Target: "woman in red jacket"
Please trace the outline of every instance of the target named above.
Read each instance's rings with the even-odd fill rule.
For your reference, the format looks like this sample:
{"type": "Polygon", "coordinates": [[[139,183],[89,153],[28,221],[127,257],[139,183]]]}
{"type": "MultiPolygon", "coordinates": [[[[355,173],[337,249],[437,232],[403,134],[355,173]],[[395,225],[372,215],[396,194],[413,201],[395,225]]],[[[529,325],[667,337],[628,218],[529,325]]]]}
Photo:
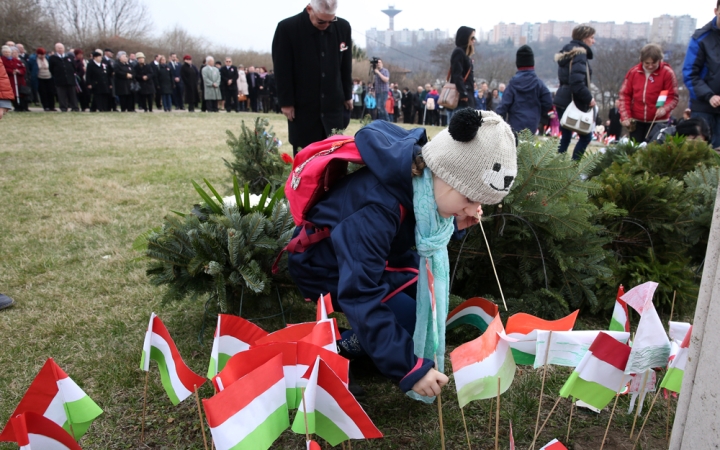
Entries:
{"type": "Polygon", "coordinates": [[[26,74],[26,68],[23,61],[19,57],[18,49],[12,46],[9,51],[4,48],[3,49],[2,61],[8,76],[11,86],[16,98],[13,105],[17,112],[27,111],[27,98],[20,92],[25,88],[26,84],[25,76],[26,74]]]}
{"type": "MultiPolygon", "coordinates": [[[[670,65],[663,61],[663,55],[662,48],[656,44],[647,44],[641,49],[640,63],[629,70],[622,85],[619,98],[619,107],[621,118],[621,123],[630,130],[629,137],[639,142],[647,141],[646,137],[653,123],[662,123],[668,120],[672,111],[678,105],[677,82],[675,74],[670,65]],[[662,91],[667,91],[667,97],[663,106],[656,107],[658,100],[662,91]]],[[[652,135],[647,137],[652,140],[652,135]]]]}
{"type": "MultiPolygon", "coordinates": [[[[14,101],[15,97],[14,93],[4,66],[4,64],[0,64],[0,120],[6,112],[12,109],[12,102],[14,101]]],[[[1,298],[2,294],[0,294],[0,309],[2,309],[2,300],[1,298]]]]}

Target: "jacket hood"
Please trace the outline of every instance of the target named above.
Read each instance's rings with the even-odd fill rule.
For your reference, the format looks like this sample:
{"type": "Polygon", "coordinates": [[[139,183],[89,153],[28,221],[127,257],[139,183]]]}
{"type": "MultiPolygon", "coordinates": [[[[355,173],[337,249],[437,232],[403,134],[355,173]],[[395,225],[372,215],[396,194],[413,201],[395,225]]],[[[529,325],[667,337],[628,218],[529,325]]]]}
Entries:
{"type": "Polygon", "coordinates": [[[456,46],[464,49],[467,47],[471,35],[476,29],[468,27],[462,25],[458,30],[456,34],[455,42],[456,46]]]}
{"type": "Polygon", "coordinates": [[[534,90],[539,80],[534,70],[523,70],[517,72],[515,76],[513,77],[512,82],[516,90],[520,92],[526,92],[524,91],[534,90]]]}
{"type": "Polygon", "coordinates": [[[384,121],[375,121],[356,132],[355,142],[366,166],[391,194],[406,208],[413,210],[412,165],[416,145],[423,146],[427,141],[426,131],[422,128],[408,130],[384,121]]]}
{"type": "Polygon", "coordinates": [[[580,54],[586,54],[588,60],[593,59],[593,53],[590,47],[580,41],[572,40],[569,44],[565,45],[561,51],[555,55],[555,61],[559,62],[563,60],[568,60],[580,54]]]}

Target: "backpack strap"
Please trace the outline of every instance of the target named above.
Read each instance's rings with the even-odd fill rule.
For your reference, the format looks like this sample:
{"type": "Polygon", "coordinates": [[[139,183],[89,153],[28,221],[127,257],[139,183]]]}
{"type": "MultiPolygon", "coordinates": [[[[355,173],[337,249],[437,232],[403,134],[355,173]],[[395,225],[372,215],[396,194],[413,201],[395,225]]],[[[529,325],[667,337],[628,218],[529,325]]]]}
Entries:
{"type": "Polygon", "coordinates": [[[303,253],[311,246],[329,237],[331,232],[330,228],[326,227],[321,229],[316,228],[313,223],[307,221],[300,225],[302,227],[299,234],[295,238],[291,239],[285,247],[280,252],[272,266],[272,273],[277,274],[279,270],[278,265],[281,258],[286,251],[292,253],[303,253]],[[312,228],[315,232],[312,234],[308,235],[308,230],[312,228]]]}

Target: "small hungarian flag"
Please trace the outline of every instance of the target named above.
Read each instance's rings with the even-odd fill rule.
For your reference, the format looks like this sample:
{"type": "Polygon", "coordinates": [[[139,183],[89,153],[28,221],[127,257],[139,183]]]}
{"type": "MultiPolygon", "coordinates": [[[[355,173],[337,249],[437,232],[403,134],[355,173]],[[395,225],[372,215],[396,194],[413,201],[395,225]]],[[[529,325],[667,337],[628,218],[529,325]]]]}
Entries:
{"type": "Polygon", "coordinates": [[[160,372],[162,384],[173,405],[177,405],[193,393],[195,386],[199,387],[207,380],[192,371],[184,362],[178,350],[167,329],[159,317],[152,313],[150,319],[143,346],[140,368],[147,372],[150,366],[150,360],[154,360],[157,364],[160,372]]]}
{"type": "Polygon", "coordinates": [[[533,365],[535,360],[537,335],[537,330],[558,331],[569,331],[573,329],[579,310],[565,317],[555,321],[550,321],[544,320],[526,313],[519,313],[512,316],[508,319],[505,329],[508,337],[518,342],[510,341],[510,345],[515,362],[520,365],[533,365]]]}
{"type": "MultiPolygon", "coordinates": [[[[33,412],[41,415],[65,429],[67,433],[73,432],[76,440],[81,438],[85,434],[92,423],[103,411],[50,357],[38,373],[13,413],[11,418],[27,412],[33,412]]],[[[9,420],[0,434],[0,441],[17,442],[17,439],[9,420]]]]}
{"type": "Polygon", "coordinates": [[[556,439],[553,439],[553,440],[541,448],[540,450],[567,450],[567,447],[565,446],[560,442],[556,439]]]}
{"type": "Polygon", "coordinates": [[[505,392],[511,385],[515,375],[516,367],[509,344],[501,336],[504,330],[498,314],[490,324],[486,332],[476,339],[458,347],[450,354],[457,392],[459,404],[461,408],[471,401],[496,397],[498,393],[498,377],[500,381],[500,393],[505,392]]]}
{"type": "Polygon", "coordinates": [[[616,298],[616,301],[609,328],[610,331],[619,331],[630,332],[630,326],[627,303],[620,298],[624,295],[624,288],[620,284],[616,298]]]}
{"type": "Polygon", "coordinates": [[[307,386],[304,392],[304,399],[301,403],[291,429],[298,434],[306,434],[305,422],[307,419],[307,429],[310,434],[316,434],[324,439],[333,446],[350,439],[370,439],[383,437],[382,433],[378,430],[347,387],[321,358],[317,357],[312,370],[305,374],[309,378],[307,386]]]}
{"type": "Polygon", "coordinates": [[[308,440],[310,441],[306,441],[307,447],[306,445],[306,450],[322,450],[321,446],[314,440],[308,440]]]}
{"type": "Polygon", "coordinates": [[[680,393],[685,367],[688,359],[689,348],[692,331],[692,325],[686,335],[675,358],[671,361],[667,372],[662,381],[660,387],[678,393],[680,393]]]}
{"type": "Polygon", "coordinates": [[[476,327],[483,333],[486,331],[489,325],[498,314],[498,306],[492,302],[483,298],[476,297],[467,300],[462,303],[449,314],[446,321],[446,330],[450,330],[464,324],[470,325],[476,327]]]}
{"type": "Polygon", "coordinates": [[[247,350],[257,340],[267,335],[268,333],[256,325],[240,317],[232,315],[219,314],[216,330],[211,353],[211,358],[207,378],[211,379],[221,371],[229,359],[237,353],[247,350]]]}
{"type": "Polygon", "coordinates": [[[21,450],[81,450],[81,448],[71,435],[53,421],[39,414],[29,411],[11,418],[11,423],[16,437],[16,441],[21,450]]]}
{"type": "Polygon", "coordinates": [[[601,332],[594,341],[580,363],[575,369],[560,391],[560,396],[566,398],[571,395],[598,409],[603,409],[627,383],[631,379],[624,372],[630,353],[630,347],[618,341],[606,333],[601,332]]]}
{"type": "Polygon", "coordinates": [[[252,347],[278,342],[307,342],[337,353],[337,346],[334,337],[333,326],[333,322],[308,322],[299,324],[291,325],[285,328],[269,334],[262,338],[257,340],[252,347]]]}
{"type": "Polygon", "coordinates": [[[289,415],[286,400],[286,390],[283,369],[282,355],[278,354],[262,365],[211,398],[202,400],[215,446],[219,450],[265,450],[271,447],[275,441],[289,425],[289,415]]]}
{"type": "Polygon", "coordinates": [[[296,385],[297,389],[296,404],[292,407],[296,409],[301,401],[301,389],[307,386],[307,379],[302,376],[313,366],[318,356],[319,356],[347,387],[349,380],[349,360],[335,353],[314,345],[303,342],[297,343],[297,360],[296,365],[297,383],[296,385]]]}
{"type": "Polygon", "coordinates": [[[537,336],[536,357],[535,359],[534,368],[539,368],[546,364],[570,367],[576,367],[582,360],[588,350],[599,334],[603,333],[608,335],[620,342],[627,343],[630,338],[630,332],[612,331],[585,330],[575,331],[554,331],[554,332],[539,330],[537,336]],[[547,354],[547,361],[545,357],[547,354]]]}
{"type": "Polygon", "coordinates": [[[661,91],[657,100],[656,107],[657,108],[663,107],[667,99],[668,94],[668,90],[664,90],[662,91],[661,91]]]}
{"type": "Polygon", "coordinates": [[[321,295],[317,303],[316,322],[331,321],[333,325],[333,336],[335,341],[339,340],[341,335],[335,318],[330,319],[327,315],[334,312],[334,310],[329,292],[327,295],[321,295]]]}
{"type": "Polygon", "coordinates": [[[633,288],[625,294],[621,296],[621,300],[625,301],[627,305],[631,306],[635,310],[642,315],[647,304],[652,305],[652,300],[654,293],[658,286],[658,283],[652,281],[644,283],[633,288]]]}

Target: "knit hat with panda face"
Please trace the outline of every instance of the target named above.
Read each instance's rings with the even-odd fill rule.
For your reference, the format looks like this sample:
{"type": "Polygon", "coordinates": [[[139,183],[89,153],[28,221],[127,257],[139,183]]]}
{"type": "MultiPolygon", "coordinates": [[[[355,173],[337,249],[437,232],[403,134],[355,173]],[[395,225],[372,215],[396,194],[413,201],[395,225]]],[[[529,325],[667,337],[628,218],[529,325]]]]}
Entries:
{"type": "Polygon", "coordinates": [[[442,131],[422,148],[422,155],[427,165],[434,174],[472,201],[487,205],[500,203],[508,193],[517,175],[517,154],[515,137],[509,125],[505,123],[499,115],[488,111],[477,111],[471,108],[465,108],[454,113],[448,128],[442,131]]]}

